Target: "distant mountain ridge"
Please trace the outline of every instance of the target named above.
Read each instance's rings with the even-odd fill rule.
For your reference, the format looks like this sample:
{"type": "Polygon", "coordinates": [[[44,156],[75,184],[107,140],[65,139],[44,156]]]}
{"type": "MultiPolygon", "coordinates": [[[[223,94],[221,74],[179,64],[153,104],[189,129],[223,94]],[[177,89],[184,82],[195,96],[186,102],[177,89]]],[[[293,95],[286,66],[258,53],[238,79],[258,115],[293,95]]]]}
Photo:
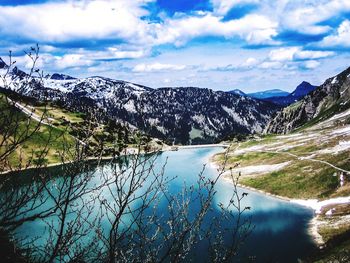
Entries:
{"type": "Polygon", "coordinates": [[[228,92],[231,93],[236,94],[266,101],[279,105],[283,107],[287,106],[301,99],[309,93],[316,89],[317,87],[318,86],[314,86],[309,83],[305,81],[302,82],[302,83],[297,86],[295,90],[291,93],[278,89],[274,89],[257,92],[251,93],[245,93],[238,89],[236,89],[228,92]]]}
{"type": "Polygon", "coordinates": [[[276,96],[268,98],[265,98],[265,100],[282,106],[287,106],[293,103],[298,101],[311,92],[317,88],[317,86],[312,86],[309,82],[303,81],[302,83],[298,85],[294,91],[286,96],[276,96]]]}
{"type": "Polygon", "coordinates": [[[16,78],[10,88],[22,94],[40,99],[48,99],[72,110],[84,112],[92,112],[102,120],[113,119],[130,127],[142,130],[153,136],[172,142],[185,144],[192,143],[215,142],[233,134],[241,134],[262,133],[273,113],[280,108],[271,103],[224,92],[192,87],[166,88],[155,89],[124,81],[100,77],[92,77],[80,79],[58,74],[41,79],[31,78],[29,85],[24,85],[23,81],[17,76],[18,70],[8,77],[16,78]]]}
{"type": "Polygon", "coordinates": [[[281,96],[285,96],[289,95],[289,93],[285,91],[278,89],[274,89],[256,92],[250,93],[246,93],[239,89],[235,89],[227,92],[229,93],[236,94],[242,96],[246,96],[257,99],[267,99],[272,97],[281,96]]]}
{"type": "Polygon", "coordinates": [[[249,93],[247,95],[254,98],[261,99],[266,99],[274,97],[279,97],[288,96],[289,94],[288,92],[278,89],[273,89],[264,91],[259,92],[249,93]]]}

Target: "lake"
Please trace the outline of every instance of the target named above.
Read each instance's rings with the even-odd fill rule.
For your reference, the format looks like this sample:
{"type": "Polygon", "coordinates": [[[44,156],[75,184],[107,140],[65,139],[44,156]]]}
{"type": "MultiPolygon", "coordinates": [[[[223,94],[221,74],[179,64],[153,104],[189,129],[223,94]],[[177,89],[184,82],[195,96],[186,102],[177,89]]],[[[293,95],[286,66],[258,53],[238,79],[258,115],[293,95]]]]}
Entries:
{"type": "MultiPolygon", "coordinates": [[[[294,262],[306,255],[315,246],[307,232],[308,224],[313,216],[313,211],[304,207],[245,189],[239,189],[240,194],[247,191],[248,195],[243,200],[243,206],[252,207],[245,215],[250,217],[254,228],[239,253],[239,258],[246,262],[248,258],[253,258],[257,262],[294,262]]],[[[203,169],[203,164],[207,163],[210,157],[224,149],[220,147],[210,147],[206,148],[181,149],[177,151],[165,152],[158,155],[154,171],[160,171],[166,162],[165,173],[169,178],[177,177],[169,183],[169,193],[175,193],[183,187],[184,182],[188,185],[196,184],[199,172],[203,169]]],[[[48,237],[47,225],[48,227],[48,220],[36,220],[24,224],[16,230],[16,237],[24,239],[28,241],[32,238],[37,238],[33,242],[43,245],[48,237]]],[[[213,216],[220,211],[218,203],[228,204],[233,191],[233,186],[227,181],[220,179],[216,186],[217,193],[212,203],[213,216]]],[[[94,167],[90,184],[97,184],[101,178],[101,171],[108,174],[109,168],[107,163],[101,167],[94,167]]],[[[194,256],[194,261],[199,262],[203,262],[206,251],[200,244],[194,256]]],[[[215,178],[218,173],[215,168],[208,164],[204,171],[204,175],[209,178],[215,178]]],[[[102,189],[98,194],[109,200],[110,196],[102,189]]],[[[51,206],[49,200],[40,209],[51,206]]],[[[164,208],[161,203],[158,209],[160,214],[164,208]]],[[[107,224],[106,218],[102,218],[102,225],[107,224]]],[[[205,221],[206,225],[210,223],[210,218],[205,221]]],[[[55,175],[64,178],[62,174],[55,175]]],[[[87,200],[90,195],[86,195],[87,200]]],[[[108,229],[107,225],[104,229],[108,229]]]]}

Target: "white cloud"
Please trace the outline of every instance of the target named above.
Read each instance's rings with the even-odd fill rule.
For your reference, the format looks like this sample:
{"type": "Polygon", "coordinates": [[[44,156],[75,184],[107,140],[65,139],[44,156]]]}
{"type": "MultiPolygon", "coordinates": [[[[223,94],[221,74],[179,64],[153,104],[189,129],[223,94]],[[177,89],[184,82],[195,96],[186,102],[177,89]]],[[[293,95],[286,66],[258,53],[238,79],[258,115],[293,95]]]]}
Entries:
{"type": "Polygon", "coordinates": [[[321,34],[329,32],[332,28],[327,25],[320,25],[319,23],[323,21],[327,20],[341,13],[346,12],[350,10],[350,1],[346,0],[333,0],[301,1],[289,0],[287,1],[282,1],[283,5],[283,9],[279,14],[279,19],[283,28],[291,29],[301,33],[310,34],[321,34]]]}
{"type": "MultiPolygon", "coordinates": [[[[109,47],[108,50],[107,54],[105,54],[106,57],[111,58],[121,59],[126,58],[140,58],[145,56],[149,54],[149,50],[122,50],[119,48],[113,47],[109,47]]],[[[102,54],[99,55],[102,56],[102,54]]]]}
{"type": "Polygon", "coordinates": [[[256,3],[260,1],[258,0],[211,0],[214,10],[214,12],[220,15],[224,15],[228,13],[235,5],[249,3],[256,3]]]}
{"type": "Polygon", "coordinates": [[[125,46],[115,47],[117,46],[113,46],[109,47],[104,50],[97,51],[93,51],[82,49],[77,50],[76,53],[82,54],[83,55],[87,58],[94,60],[106,60],[131,59],[135,59],[142,58],[148,56],[151,52],[150,48],[147,47],[137,46],[132,47],[134,49],[130,49],[131,47],[125,46]]]}
{"type": "MultiPolygon", "coordinates": [[[[144,7],[144,3],[155,0],[119,0],[73,1],[67,0],[62,2],[51,2],[34,5],[0,6],[0,35],[27,39],[38,42],[60,43],[74,41],[93,43],[94,41],[105,40],[109,41],[113,40],[128,44],[143,46],[147,49],[163,44],[174,44],[178,46],[183,45],[193,38],[205,36],[223,37],[229,39],[236,37],[243,39],[249,44],[275,44],[273,37],[277,35],[278,24],[264,15],[254,14],[248,15],[240,19],[229,21],[222,21],[222,17],[210,12],[199,12],[170,18],[162,15],[164,21],[160,23],[151,23],[141,18],[150,14],[144,7]]],[[[117,51],[115,58],[129,56],[133,58],[141,57],[141,54],[122,54],[123,50],[117,51]]],[[[234,3],[244,2],[240,0],[234,3]]],[[[219,5],[225,5],[224,1],[219,5]]]]}
{"type": "Polygon", "coordinates": [[[281,48],[270,51],[269,55],[264,62],[259,65],[260,68],[269,69],[279,69],[283,68],[288,69],[298,69],[296,68],[305,69],[315,69],[321,64],[318,60],[327,58],[335,55],[335,52],[327,51],[304,50],[300,47],[289,47],[287,48],[281,48]]]}
{"type": "Polygon", "coordinates": [[[31,39],[45,41],[67,41],[79,39],[122,38],[131,40],[146,39],[145,33],[148,26],[146,22],[139,18],[147,14],[147,12],[139,6],[148,0],[121,0],[115,1],[103,0],[87,1],[70,1],[46,3],[38,5],[0,6],[0,32],[2,35],[19,36],[31,39]]]}
{"type": "Polygon", "coordinates": [[[259,68],[264,69],[279,69],[283,67],[284,65],[284,64],[278,61],[266,61],[262,63],[259,66],[259,68]]]}
{"type": "Polygon", "coordinates": [[[236,71],[247,70],[252,69],[257,66],[262,62],[256,58],[250,57],[244,61],[240,63],[234,64],[221,65],[209,66],[196,66],[195,68],[200,69],[198,70],[202,72],[211,71],[236,71]]]}
{"type": "MultiPolygon", "coordinates": [[[[97,72],[107,76],[121,78],[155,86],[170,80],[171,84],[186,85],[192,81],[199,86],[218,86],[232,85],[240,76],[246,76],[250,84],[259,82],[258,86],[268,85],[266,79],[275,77],[280,78],[280,73],[286,73],[285,85],[290,85],[290,73],[293,68],[299,75],[312,73],[306,69],[324,70],[322,76],[329,76],[329,68],[338,68],[349,62],[347,59],[339,60],[340,56],[348,55],[348,52],[338,53],[329,51],[334,47],[350,47],[350,21],[346,20],[339,27],[334,29],[326,23],[328,19],[342,19],[344,13],[350,10],[350,0],[281,0],[277,1],[257,0],[210,0],[213,5],[213,11],[193,11],[185,13],[178,13],[171,17],[165,12],[157,14],[161,21],[148,21],[147,16],[150,11],[146,9],[144,4],[156,0],[52,0],[42,4],[9,6],[0,6],[0,52],[5,54],[9,45],[16,55],[29,47],[24,43],[39,42],[41,47],[40,60],[38,66],[46,70],[54,70],[86,76],[97,72]],[[222,19],[233,7],[253,3],[259,6],[241,18],[228,21],[222,19]],[[315,47],[312,42],[305,43],[308,38],[300,40],[301,35],[294,32],[305,34],[329,34],[315,47]],[[188,44],[191,40],[207,36],[221,39],[218,41],[201,41],[194,45],[188,44]],[[265,45],[258,49],[248,49],[241,46],[248,45],[265,45]],[[152,49],[165,44],[183,48],[166,48],[152,49]],[[194,72],[196,76],[183,78],[194,72]],[[267,78],[263,81],[259,80],[260,75],[267,78]],[[22,40],[16,44],[16,39],[22,40]],[[252,79],[253,74],[258,79],[252,79]]],[[[22,60],[21,65],[29,67],[29,61],[22,60]]]]}
{"type": "Polygon", "coordinates": [[[275,43],[272,38],[277,35],[277,24],[269,19],[269,18],[262,15],[248,15],[240,19],[223,22],[220,17],[215,16],[209,12],[201,16],[185,16],[175,19],[168,19],[164,22],[164,26],[162,27],[158,25],[156,28],[157,36],[156,44],[173,43],[179,46],[183,45],[188,41],[194,38],[204,36],[211,36],[224,37],[228,39],[235,37],[239,37],[245,40],[249,44],[275,43]]]}
{"type": "Polygon", "coordinates": [[[308,60],[310,61],[305,61],[303,65],[305,67],[303,68],[310,69],[314,69],[318,67],[321,63],[319,61],[313,60],[308,60]]]}
{"type": "Polygon", "coordinates": [[[61,57],[56,58],[55,65],[56,63],[57,68],[62,69],[73,67],[85,67],[92,66],[95,62],[92,60],[86,59],[83,55],[77,54],[68,54],[61,57]]]}
{"type": "MultiPolygon", "coordinates": [[[[164,21],[157,23],[147,21],[143,17],[149,15],[149,11],[144,7],[146,3],[156,0],[84,0],[78,1],[66,0],[64,1],[56,1],[33,5],[0,6],[0,36],[5,36],[25,38],[37,42],[47,42],[51,43],[75,41],[83,41],[113,40],[135,45],[142,45],[148,49],[161,44],[174,44],[178,46],[184,45],[193,38],[205,36],[223,37],[229,39],[238,37],[244,40],[248,44],[256,45],[265,44],[281,44],[273,38],[285,30],[290,30],[308,34],[319,34],[331,32],[332,28],[326,25],[320,25],[320,22],[334,17],[350,10],[350,0],[307,0],[289,0],[273,1],[251,0],[211,0],[213,7],[213,12],[207,12],[201,11],[167,17],[165,13],[158,14],[164,21]],[[260,7],[242,18],[223,22],[222,17],[234,6],[247,3],[255,3],[260,7]]],[[[341,26],[338,33],[325,39],[323,44],[329,46],[334,39],[340,46],[345,41],[347,36],[341,26]]],[[[123,50],[119,50],[115,57],[122,57],[138,58],[144,55],[129,52],[122,54],[123,50]]]]}
{"type": "Polygon", "coordinates": [[[176,71],[183,70],[187,67],[184,65],[180,65],[166,64],[158,63],[155,63],[151,64],[139,64],[135,66],[132,70],[134,72],[150,72],[169,71],[176,71]]]}
{"type": "Polygon", "coordinates": [[[269,55],[269,59],[272,61],[289,61],[293,60],[294,54],[300,49],[296,47],[292,47],[290,48],[281,48],[274,50],[271,51],[269,55]]]}
{"type": "Polygon", "coordinates": [[[272,61],[287,61],[300,60],[319,59],[329,57],[334,55],[336,53],[329,51],[319,51],[307,50],[303,50],[299,47],[289,47],[287,48],[281,48],[274,50],[271,51],[268,58],[272,61]]]}
{"type": "Polygon", "coordinates": [[[242,71],[258,69],[299,69],[313,69],[319,66],[320,62],[317,60],[328,58],[335,55],[335,52],[327,51],[304,50],[300,47],[290,47],[286,48],[281,48],[275,49],[270,51],[267,56],[258,58],[253,57],[249,57],[241,62],[239,63],[215,66],[197,67],[202,71],[242,71]]]}
{"type": "MultiPolygon", "coordinates": [[[[58,55],[53,55],[47,52],[52,51],[61,51],[57,48],[51,49],[49,45],[48,47],[40,48],[39,59],[37,60],[36,67],[43,69],[44,67],[56,70],[56,69],[61,70],[74,67],[88,67],[90,68],[86,69],[91,72],[96,71],[100,71],[104,69],[100,69],[95,68],[99,65],[103,65],[104,61],[111,61],[121,59],[128,59],[130,58],[135,59],[144,57],[149,54],[150,50],[123,50],[119,48],[110,47],[105,50],[99,51],[93,51],[82,49],[72,50],[75,52],[65,54],[60,56],[58,55]],[[94,70],[90,67],[95,66],[94,70]]],[[[25,55],[21,56],[16,56],[17,64],[26,68],[26,69],[30,69],[32,66],[32,61],[25,55]]]]}
{"type": "Polygon", "coordinates": [[[341,23],[341,24],[335,33],[331,35],[326,37],[320,42],[320,46],[327,47],[332,47],[339,46],[346,47],[350,47],[350,20],[346,20],[341,23]]]}
{"type": "Polygon", "coordinates": [[[241,64],[241,67],[245,67],[249,68],[255,66],[260,62],[255,58],[249,57],[251,58],[248,58],[245,62],[241,64]]]}
{"type": "Polygon", "coordinates": [[[294,54],[294,58],[297,59],[302,59],[300,60],[309,59],[317,59],[326,58],[335,55],[335,52],[331,51],[315,51],[303,50],[299,50],[294,54]]]}
{"type": "MultiPolygon", "coordinates": [[[[69,68],[80,67],[89,67],[93,65],[97,64],[97,62],[88,58],[81,54],[68,54],[61,56],[55,56],[48,53],[41,53],[35,67],[42,69],[44,68],[51,68],[57,70],[61,70],[69,68]]],[[[28,58],[25,54],[24,56],[18,57],[15,58],[19,66],[23,66],[27,69],[30,69],[33,65],[32,60],[28,58]]]]}

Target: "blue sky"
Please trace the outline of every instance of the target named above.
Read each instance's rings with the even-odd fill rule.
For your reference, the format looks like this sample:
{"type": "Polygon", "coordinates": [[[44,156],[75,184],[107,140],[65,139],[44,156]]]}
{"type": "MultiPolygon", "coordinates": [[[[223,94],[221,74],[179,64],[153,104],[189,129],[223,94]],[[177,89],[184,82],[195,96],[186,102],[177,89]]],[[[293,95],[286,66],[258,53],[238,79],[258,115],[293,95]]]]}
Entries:
{"type": "Polygon", "coordinates": [[[292,91],[303,79],[316,85],[320,84],[327,78],[350,66],[350,0],[163,0],[28,0],[0,0],[0,56],[5,57],[11,49],[19,66],[27,69],[30,64],[23,52],[36,43],[40,45],[40,60],[38,66],[48,73],[59,72],[81,77],[97,75],[126,80],[153,87],[172,86],[195,86],[222,90],[241,89],[246,92],[277,88],[292,91]]]}

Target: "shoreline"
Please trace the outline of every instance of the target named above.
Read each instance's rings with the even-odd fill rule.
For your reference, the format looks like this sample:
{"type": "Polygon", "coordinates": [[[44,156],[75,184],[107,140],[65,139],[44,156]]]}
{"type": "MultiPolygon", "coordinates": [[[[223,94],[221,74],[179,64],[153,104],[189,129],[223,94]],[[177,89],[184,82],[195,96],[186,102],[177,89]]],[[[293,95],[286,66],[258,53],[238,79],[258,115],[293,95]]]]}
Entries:
{"type": "MultiPolygon", "coordinates": [[[[258,189],[238,183],[238,187],[257,193],[270,197],[301,206],[307,208],[311,209],[314,213],[313,217],[308,223],[307,232],[315,244],[318,248],[322,248],[326,244],[321,236],[318,232],[318,226],[322,224],[322,222],[319,218],[318,209],[312,204],[316,204],[321,203],[316,199],[309,199],[311,200],[303,199],[295,199],[283,196],[278,195],[259,189],[258,189]]],[[[229,171],[224,171],[221,177],[222,180],[230,184],[234,184],[228,176],[229,171]]],[[[209,160],[210,165],[219,172],[219,165],[214,159],[215,154],[209,160]]],[[[320,210],[323,207],[318,207],[320,210]]]]}
{"type": "MultiPolygon", "coordinates": [[[[24,167],[19,169],[9,170],[1,172],[0,171],[0,176],[18,172],[22,172],[27,171],[40,169],[51,168],[69,164],[76,162],[76,160],[72,160],[74,161],[69,161],[62,163],[63,162],[51,163],[46,165],[40,166],[32,166],[24,167]]],[[[121,156],[125,156],[134,155],[136,152],[136,148],[126,148],[125,150],[121,152],[119,156],[105,156],[97,157],[89,156],[91,157],[86,157],[84,161],[88,162],[93,161],[105,161],[112,160],[121,156]]],[[[170,151],[170,149],[166,148],[167,149],[163,149],[156,151],[154,151],[146,152],[150,154],[158,152],[170,151]]],[[[144,155],[144,152],[139,153],[144,155]]]]}
{"type": "MultiPolygon", "coordinates": [[[[29,171],[34,170],[49,168],[57,167],[59,166],[71,164],[77,161],[66,161],[68,162],[60,163],[53,163],[41,166],[31,166],[20,168],[21,169],[8,170],[1,172],[0,175],[1,176],[7,175],[13,173],[29,171]]],[[[105,157],[88,157],[83,161],[104,161],[111,160],[115,157],[109,156],[105,157]]]]}
{"type": "MultiPolygon", "coordinates": [[[[287,197],[277,195],[258,189],[238,183],[238,185],[237,186],[243,189],[246,189],[255,193],[261,194],[270,197],[293,204],[312,210],[314,214],[312,218],[308,223],[307,232],[317,247],[320,248],[325,245],[325,243],[322,237],[318,232],[318,226],[321,225],[321,221],[319,220],[319,216],[316,212],[316,209],[313,208],[305,204],[297,203],[297,199],[294,199],[287,197]]],[[[227,177],[224,173],[222,179],[227,183],[232,184],[232,183],[231,179],[227,177]]]]}
{"type": "MultiPolygon", "coordinates": [[[[62,162],[52,163],[46,165],[40,166],[33,166],[23,167],[19,169],[8,170],[1,172],[0,171],[0,176],[18,172],[28,171],[32,170],[49,168],[56,167],[73,163],[76,161],[68,161],[63,163],[62,162]]],[[[199,148],[218,147],[222,147],[226,148],[230,146],[227,144],[202,144],[200,145],[174,145],[178,150],[183,149],[194,149],[199,148]]],[[[101,157],[88,157],[84,160],[87,161],[107,161],[113,159],[117,157],[109,156],[103,156],[101,157]]],[[[121,153],[120,156],[127,156],[131,155],[136,154],[137,149],[132,147],[124,149],[121,153]]],[[[153,154],[151,153],[161,152],[174,151],[171,146],[167,146],[159,150],[156,150],[152,151],[146,153],[148,154],[153,154]]],[[[141,152],[142,155],[146,152],[141,152]]]]}
{"type": "MultiPolygon", "coordinates": [[[[325,241],[322,236],[319,232],[320,227],[324,226],[325,222],[330,219],[335,218],[332,215],[332,209],[327,208],[333,205],[350,204],[350,196],[346,197],[329,198],[324,200],[314,199],[299,199],[291,198],[274,194],[260,189],[258,189],[238,183],[238,187],[260,194],[274,198],[309,209],[313,210],[313,215],[312,219],[308,222],[307,227],[307,233],[310,237],[318,249],[323,249],[327,247],[328,241],[325,241]]],[[[227,183],[231,184],[233,183],[229,175],[230,171],[227,170],[222,173],[221,179],[227,183]]],[[[215,154],[209,160],[210,165],[220,173],[220,164],[214,160],[215,154]]]]}
{"type": "Polygon", "coordinates": [[[220,144],[207,144],[191,145],[180,145],[178,146],[174,145],[174,147],[177,147],[179,149],[190,149],[203,148],[220,147],[227,148],[231,145],[227,144],[222,144],[218,143],[220,144]]]}

